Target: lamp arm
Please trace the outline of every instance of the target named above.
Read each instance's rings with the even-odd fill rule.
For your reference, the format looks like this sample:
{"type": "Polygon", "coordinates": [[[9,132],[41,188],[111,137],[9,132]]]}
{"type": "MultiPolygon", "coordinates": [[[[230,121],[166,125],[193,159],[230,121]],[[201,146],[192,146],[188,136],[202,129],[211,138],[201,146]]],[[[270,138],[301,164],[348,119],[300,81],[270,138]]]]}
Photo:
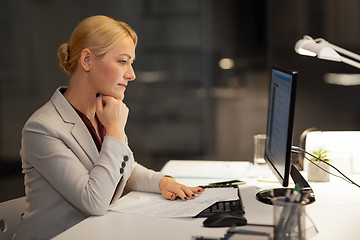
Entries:
{"type": "Polygon", "coordinates": [[[358,61],[360,61],[360,55],[354,53],[342,48],[327,42],[328,46],[332,48],[339,53],[350,57],[358,61]]]}
{"type": "Polygon", "coordinates": [[[304,38],[299,40],[295,45],[295,51],[298,53],[303,55],[316,56],[321,59],[335,61],[340,61],[347,64],[360,69],[360,55],[354,53],[330,43],[323,38],[313,39],[305,34],[304,38]],[[306,50],[312,53],[311,55],[300,52],[300,50],[306,50]]]}
{"type": "Polygon", "coordinates": [[[360,63],[352,60],[348,58],[341,56],[340,57],[341,61],[347,64],[355,67],[360,69],[360,63]]]}

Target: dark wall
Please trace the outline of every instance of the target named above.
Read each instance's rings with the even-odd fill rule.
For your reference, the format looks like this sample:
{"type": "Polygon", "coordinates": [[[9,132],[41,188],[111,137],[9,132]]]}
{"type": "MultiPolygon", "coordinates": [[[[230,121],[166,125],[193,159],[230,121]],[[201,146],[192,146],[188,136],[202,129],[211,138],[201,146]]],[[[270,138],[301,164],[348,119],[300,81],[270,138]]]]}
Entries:
{"type": "MultiPolygon", "coordinates": [[[[302,131],[310,127],[327,130],[358,130],[360,126],[360,110],[357,106],[359,86],[346,86],[330,85],[324,82],[324,74],[331,72],[342,73],[359,73],[358,69],[341,64],[297,55],[294,51],[295,42],[307,33],[315,38],[322,37],[335,44],[355,52],[360,52],[360,3],[356,0],[268,0],[247,1],[229,0],[105,0],[101,1],[87,0],[22,0],[18,1],[2,0],[0,4],[1,31],[0,46],[1,51],[0,66],[0,165],[2,172],[17,172],[17,182],[21,185],[19,152],[22,127],[29,116],[49,99],[58,86],[67,84],[67,77],[59,67],[56,54],[58,46],[69,39],[72,30],[81,19],[94,14],[105,14],[126,21],[137,31],[139,38],[135,68],[137,79],[129,87],[126,93],[126,103],[131,109],[127,129],[128,136],[137,161],[148,167],[158,170],[169,159],[196,159],[251,160],[253,152],[252,135],[265,132],[267,107],[269,67],[274,65],[299,71],[299,78],[295,118],[294,139],[295,145],[302,131]],[[234,58],[235,68],[228,70],[220,69],[218,63],[223,57],[234,58]]],[[[2,174],[4,181],[0,181],[1,189],[8,180],[9,174],[2,174]]],[[[5,198],[20,194],[24,191],[20,188],[12,196],[5,194],[5,198]]]]}
{"type": "Polygon", "coordinates": [[[360,85],[350,86],[332,85],[325,82],[325,74],[330,73],[359,74],[359,69],[347,65],[342,63],[327,61],[309,57],[297,55],[294,50],[295,42],[306,34],[316,38],[323,38],[332,43],[356,53],[360,53],[360,32],[358,26],[360,19],[359,15],[360,3],[354,0],[340,1],[294,1],[274,0],[271,5],[270,11],[272,16],[269,28],[269,40],[271,48],[269,48],[272,64],[296,70],[299,72],[296,106],[294,133],[296,143],[302,131],[313,126],[321,130],[360,130],[359,109],[357,105],[360,85]]]}

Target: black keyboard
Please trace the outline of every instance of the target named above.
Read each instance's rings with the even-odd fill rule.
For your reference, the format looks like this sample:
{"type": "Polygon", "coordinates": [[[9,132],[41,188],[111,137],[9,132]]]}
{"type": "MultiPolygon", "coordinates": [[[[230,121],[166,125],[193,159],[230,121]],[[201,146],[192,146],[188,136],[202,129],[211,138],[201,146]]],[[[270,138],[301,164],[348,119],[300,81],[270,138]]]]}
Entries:
{"type": "MultiPolygon", "coordinates": [[[[238,195],[239,199],[236,200],[222,201],[217,202],[202,211],[197,215],[194,217],[208,217],[216,213],[225,212],[229,212],[234,215],[242,216],[245,213],[240,194],[240,192],[238,189],[238,195]]],[[[229,187],[229,184],[224,184],[222,183],[218,185],[214,184],[210,184],[205,186],[201,186],[204,188],[229,187]]],[[[231,187],[234,187],[239,188],[235,185],[231,187]]]]}
{"type": "Polygon", "coordinates": [[[197,215],[194,217],[208,217],[216,213],[223,212],[229,212],[234,215],[237,215],[242,216],[245,212],[243,208],[242,202],[241,199],[237,199],[239,200],[223,201],[217,202],[202,211],[197,215]]]}

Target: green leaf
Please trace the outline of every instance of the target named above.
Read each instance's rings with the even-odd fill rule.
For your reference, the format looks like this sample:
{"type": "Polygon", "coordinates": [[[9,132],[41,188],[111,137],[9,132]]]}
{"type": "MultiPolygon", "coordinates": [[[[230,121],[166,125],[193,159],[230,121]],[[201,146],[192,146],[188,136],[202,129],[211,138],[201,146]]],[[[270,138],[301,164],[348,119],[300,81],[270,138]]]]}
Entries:
{"type": "MultiPolygon", "coordinates": [[[[327,162],[331,160],[327,158],[328,156],[329,150],[328,150],[323,147],[321,147],[317,150],[315,150],[311,153],[314,153],[312,154],[319,158],[327,162]]],[[[313,159],[310,159],[310,161],[319,161],[319,160],[315,158],[311,158],[313,159]]]]}

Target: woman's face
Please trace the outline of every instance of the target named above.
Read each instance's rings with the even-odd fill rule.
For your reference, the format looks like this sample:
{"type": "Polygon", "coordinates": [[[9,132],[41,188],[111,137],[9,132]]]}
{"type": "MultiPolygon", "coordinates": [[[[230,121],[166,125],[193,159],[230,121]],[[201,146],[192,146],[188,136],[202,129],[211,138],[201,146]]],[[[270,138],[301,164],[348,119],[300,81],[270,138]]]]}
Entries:
{"type": "Polygon", "coordinates": [[[111,96],[117,99],[124,100],[124,93],[128,84],[128,82],[134,80],[136,76],[135,75],[132,65],[135,59],[135,45],[130,37],[126,37],[118,41],[112,49],[107,52],[104,56],[100,57],[93,57],[91,61],[90,78],[91,84],[93,84],[96,91],[102,95],[111,96]]]}

